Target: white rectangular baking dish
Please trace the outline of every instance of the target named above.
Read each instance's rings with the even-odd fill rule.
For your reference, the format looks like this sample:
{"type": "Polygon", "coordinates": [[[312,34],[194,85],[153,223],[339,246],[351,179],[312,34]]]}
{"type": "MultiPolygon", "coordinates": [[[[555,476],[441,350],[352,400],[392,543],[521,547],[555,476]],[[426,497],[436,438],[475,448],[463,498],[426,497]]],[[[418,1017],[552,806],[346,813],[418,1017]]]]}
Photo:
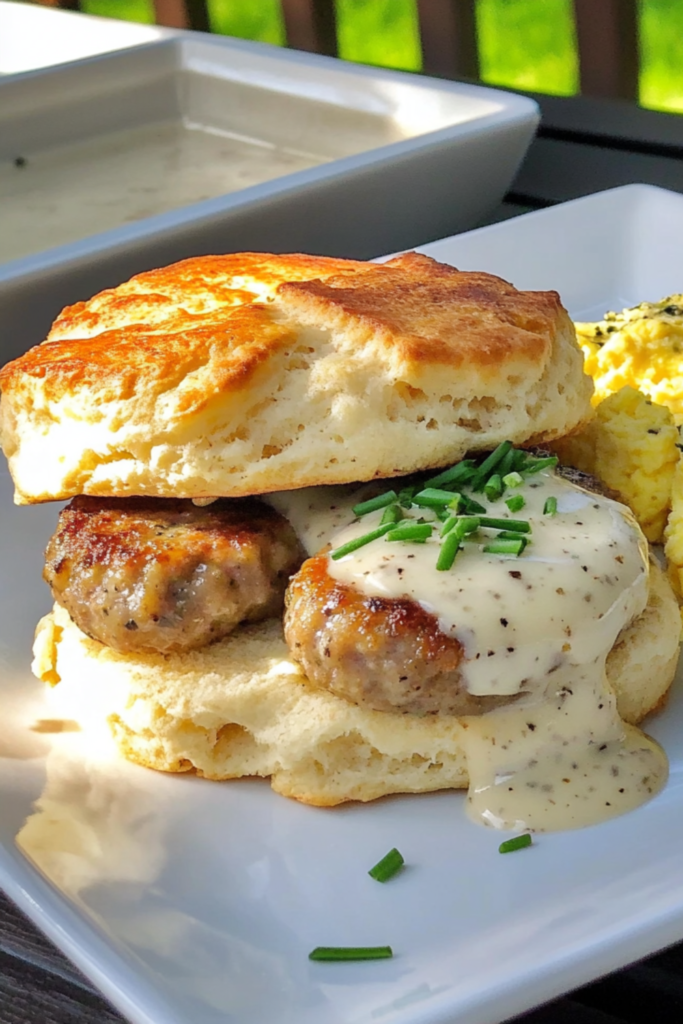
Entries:
{"type": "Polygon", "coordinates": [[[34,4],[0,0],[0,75],[15,74],[77,60],[87,57],[174,36],[177,31],[159,26],[129,22],[40,6],[34,4]]]}
{"type": "Polygon", "coordinates": [[[286,251],[301,250],[364,258],[473,226],[499,202],[525,152],[539,117],[534,101],[483,87],[430,79],[242,41],[185,32],[167,40],[52,68],[0,78],[0,282],[57,274],[63,281],[43,325],[67,302],[83,298],[136,272],[194,254],[248,249],[286,251]]]}

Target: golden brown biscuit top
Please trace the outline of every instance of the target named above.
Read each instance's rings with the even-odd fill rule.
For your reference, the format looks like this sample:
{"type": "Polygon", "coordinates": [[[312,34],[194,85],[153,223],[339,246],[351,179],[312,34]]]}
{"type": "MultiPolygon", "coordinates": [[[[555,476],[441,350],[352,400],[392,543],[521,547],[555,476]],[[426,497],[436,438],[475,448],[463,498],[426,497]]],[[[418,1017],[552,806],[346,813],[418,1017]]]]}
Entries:
{"type": "Polygon", "coordinates": [[[550,354],[559,317],[566,317],[556,292],[520,292],[502,279],[486,273],[462,272],[420,254],[409,253],[380,264],[312,256],[245,253],[195,258],[136,276],[128,282],[63,310],[46,340],[0,370],[0,387],[6,391],[21,387],[22,378],[40,378],[45,396],[52,399],[85,387],[104,401],[128,397],[142,384],[180,390],[175,412],[182,416],[218,393],[239,391],[249,384],[255,370],[291,343],[298,324],[343,331],[342,349],[350,353],[366,349],[382,355],[409,378],[426,370],[466,365],[485,376],[511,361],[541,372],[550,354]]]}

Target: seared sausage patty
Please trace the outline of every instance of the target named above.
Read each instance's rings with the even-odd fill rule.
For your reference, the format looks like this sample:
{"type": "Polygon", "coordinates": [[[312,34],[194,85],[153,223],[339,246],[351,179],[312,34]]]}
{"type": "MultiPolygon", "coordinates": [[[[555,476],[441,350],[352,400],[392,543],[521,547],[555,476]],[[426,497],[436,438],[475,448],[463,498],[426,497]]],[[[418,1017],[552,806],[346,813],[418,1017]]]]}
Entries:
{"type": "Polygon", "coordinates": [[[47,548],[44,575],[55,597],[85,633],[121,653],[155,651],[164,653],[198,648],[228,635],[240,622],[255,621],[281,612],[287,580],[305,557],[288,521],[263,503],[251,500],[222,500],[200,509],[189,501],[154,498],[75,498],[60,514],[58,528],[47,548]]]}
{"type": "Polygon", "coordinates": [[[294,659],[300,663],[310,682],[360,705],[376,710],[420,714],[472,715],[481,713],[511,701],[510,697],[481,697],[470,694],[461,679],[462,644],[440,631],[437,618],[410,599],[391,599],[365,596],[353,587],[338,582],[328,574],[326,555],[319,555],[307,560],[291,581],[286,595],[285,636],[294,659]]]}

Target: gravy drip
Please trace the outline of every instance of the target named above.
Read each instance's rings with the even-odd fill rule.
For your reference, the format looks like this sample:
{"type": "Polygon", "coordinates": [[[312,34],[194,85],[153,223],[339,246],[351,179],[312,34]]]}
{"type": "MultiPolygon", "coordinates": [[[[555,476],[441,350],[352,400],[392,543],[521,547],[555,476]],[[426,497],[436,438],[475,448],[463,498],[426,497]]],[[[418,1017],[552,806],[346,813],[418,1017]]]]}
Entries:
{"type": "MultiPolygon", "coordinates": [[[[581,827],[621,814],[642,804],[662,787],[668,775],[666,756],[659,746],[637,729],[622,722],[606,677],[605,662],[621,630],[645,609],[648,591],[648,551],[646,542],[631,513],[618,503],[584,490],[546,470],[527,479],[522,489],[527,505],[512,515],[503,501],[489,502],[479,493],[476,498],[497,518],[524,519],[532,523],[531,542],[519,558],[482,552],[482,539],[466,541],[451,570],[437,572],[439,522],[427,543],[388,542],[382,537],[339,560],[327,559],[330,576],[370,596],[413,599],[437,618],[441,631],[458,639],[464,647],[463,678],[471,694],[520,694],[516,702],[486,714],[461,719],[469,776],[468,812],[474,820],[502,829],[554,830],[581,827]],[[549,496],[557,498],[557,514],[542,514],[549,496]]],[[[333,549],[377,527],[382,511],[354,519],[351,507],[367,495],[367,488],[314,488],[270,496],[275,507],[289,518],[310,554],[330,542],[333,549]]],[[[418,510],[425,520],[434,517],[428,510],[418,510]]]]}

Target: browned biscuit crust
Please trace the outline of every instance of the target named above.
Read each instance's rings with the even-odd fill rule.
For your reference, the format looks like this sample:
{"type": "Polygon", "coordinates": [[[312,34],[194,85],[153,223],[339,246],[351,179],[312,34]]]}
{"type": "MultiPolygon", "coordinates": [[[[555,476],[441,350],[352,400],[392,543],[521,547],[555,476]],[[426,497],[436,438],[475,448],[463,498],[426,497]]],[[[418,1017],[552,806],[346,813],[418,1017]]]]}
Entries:
{"type": "Polygon", "coordinates": [[[457,460],[468,450],[485,450],[508,438],[519,444],[559,436],[590,416],[591,381],[584,375],[572,325],[555,292],[520,292],[492,274],[462,272],[413,252],[379,264],[312,257],[247,254],[199,258],[146,274],[64,311],[46,341],[0,370],[0,436],[15,481],[17,501],[30,502],[83,494],[125,496],[139,494],[174,497],[238,496],[324,483],[339,483],[399,475],[457,460]]]}

